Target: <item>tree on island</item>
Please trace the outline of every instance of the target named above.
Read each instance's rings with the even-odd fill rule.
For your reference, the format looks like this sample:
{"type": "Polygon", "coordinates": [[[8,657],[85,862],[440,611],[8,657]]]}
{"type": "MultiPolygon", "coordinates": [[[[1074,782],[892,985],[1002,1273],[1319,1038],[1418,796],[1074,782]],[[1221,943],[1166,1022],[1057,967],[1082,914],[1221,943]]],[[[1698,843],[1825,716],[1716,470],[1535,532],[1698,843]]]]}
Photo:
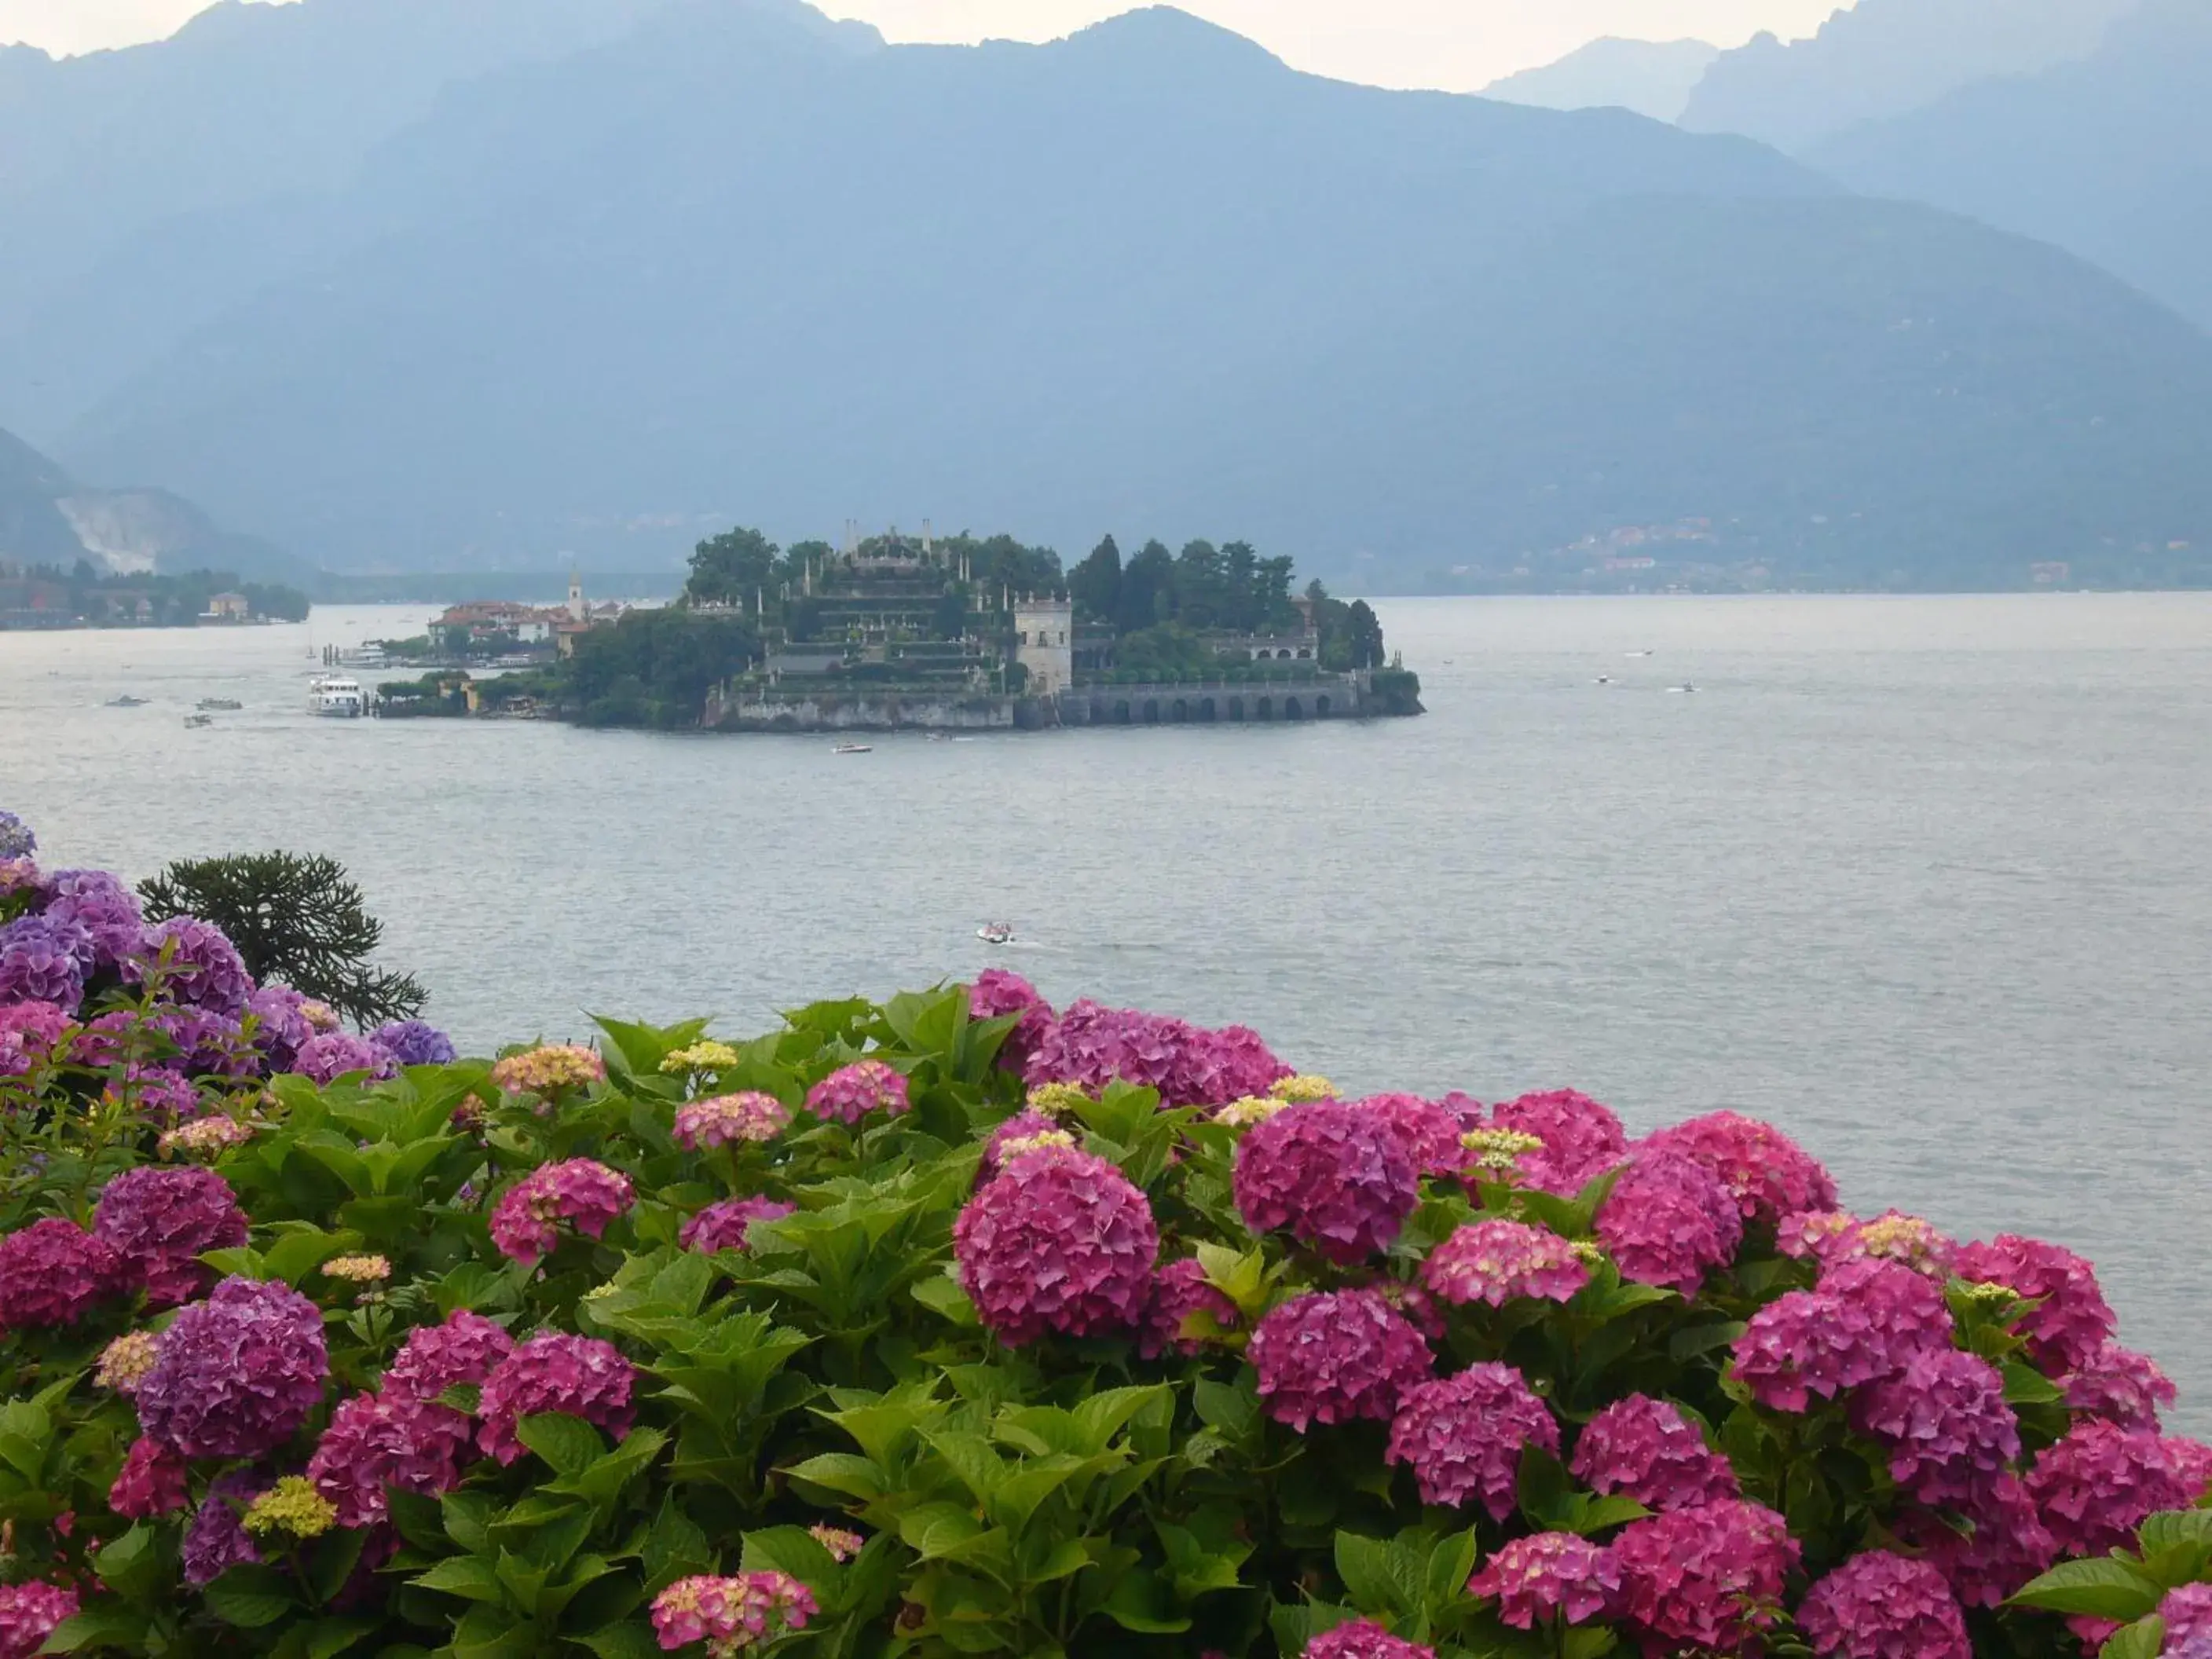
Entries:
{"type": "Polygon", "coordinates": [[[780,588],[783,574],[779,561],[780,548],[757,529],[740,526],[697,544],[690,562],[691,574],[686,584],[685,597],[693,603],[752,607],[756,597],[780,588]]]}
{"type": "Polygon", "coordinates": [[[258,981],[280,982],[327,1006],[362,1029],[416,1016],[427,1000],[428,992],[411,976],[380,970],[369,963],[382,939],[381,923],[366,910],[362,894],[342,866],[330,858],[274,852],[175,862],[138,886],[148,920],[157,922],[179,915],[192,915],[218,926],[237,948],[248,970],[258,981]]]}

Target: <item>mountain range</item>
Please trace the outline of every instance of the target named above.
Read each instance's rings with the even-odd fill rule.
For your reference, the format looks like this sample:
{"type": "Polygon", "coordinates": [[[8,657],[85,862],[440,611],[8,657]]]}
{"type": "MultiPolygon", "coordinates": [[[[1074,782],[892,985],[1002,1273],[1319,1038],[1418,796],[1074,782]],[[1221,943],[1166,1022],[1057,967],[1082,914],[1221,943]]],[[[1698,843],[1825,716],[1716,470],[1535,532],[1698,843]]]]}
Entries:
{"type": "Polygon", "coordinates": [[[1573,112],[1361,88],[1295,73],[1250,43],[1172,10],[1139,11],[1048,46],[898,47],[787,0],[304,0],[288,7],[222,5],[169,42],[78,60],[0,53],[0,244],[35,252],[0,277],[0,416],[87,478],[156,478],[320,565],[354,569],[672,564],[699,536],[743,520],[789,541],[854,518],[1006,529],[1078,551],[1111,527],[1248,538],[1375,591],[1443,579],[1546,585],[1640,559],[1634,548],[1807,584],[2012,585],[2049,560],[2093,580],[2201,580],[2212,567],[2212,338],[2116,277],[2053,247],[1932,207],[1851,194],[1827,173],[1741,137],[1686,131],[1620,109],[1573,112]]]}
{"type": "Polygon", "coordinates": [[[1555,62],[1505,76],[1483,88],[1481,96],[1502,101],[1563,111],[1613,106],[1629,109],[1659,121],[1674,122],[1682,116],[1692,94],[1721,53],[1719,48],[1696,39],[1659,43],[1607,36],[1590,42],[1555,62]]]}

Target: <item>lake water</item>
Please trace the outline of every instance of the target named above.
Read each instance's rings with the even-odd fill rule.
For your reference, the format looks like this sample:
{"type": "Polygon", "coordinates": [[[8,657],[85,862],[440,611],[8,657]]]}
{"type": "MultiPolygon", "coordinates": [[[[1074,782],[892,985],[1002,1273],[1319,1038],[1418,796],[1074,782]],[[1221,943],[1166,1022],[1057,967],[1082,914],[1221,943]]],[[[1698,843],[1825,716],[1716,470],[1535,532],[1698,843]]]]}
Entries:
{"type": "MultiPolygon", "coordinates": [[[[1377,605],[1392,642],[1424,676],[1428,717],[1390,723],[881,738],[870,756],[835,757],[828,738],[674,738],[512,722],[318,722],[303,712],[310,628],[0,636],[0,801],[36,823],[49,861],[147,874],[168,858],[274,847],[330,853],[349,866],[387,925],[388,957],[434,988],[432,1013],[469,1045],[582,1031],[584,1010],[659,1019],[712,1012],[740,1033],[813,996],[916,986],[1001,961],[1062,1000],[1080,994],[1259,1028],[1289,1060],[1352,1086],[1503,1095],[1571,1084],[1613,1103],[1635,1128],[1723,1106],[1771,1118],[1830,1163],[1854,1207],[1918,1210],[1962,1236],[2011,1229],[2059,1238],[2098,1261],[2130,1341],[2154,1352],[2185,1385],[2184,1424],[2212,1431],[2212,1326],[2204,1322],[2212,967],[2212,595],[1396,601],[1377,605]],[[979,920],[1006,916],[1028,942],[994,952],[973,937],[979,920]],[[248,704],[198,732],[179,716],[208,695],[248,704]],[[152,701],[131,711],[99,706],[125,689],[152,701]]],[[[319,611],[316,644],[416,631],[422,610],[319,611]]]]}

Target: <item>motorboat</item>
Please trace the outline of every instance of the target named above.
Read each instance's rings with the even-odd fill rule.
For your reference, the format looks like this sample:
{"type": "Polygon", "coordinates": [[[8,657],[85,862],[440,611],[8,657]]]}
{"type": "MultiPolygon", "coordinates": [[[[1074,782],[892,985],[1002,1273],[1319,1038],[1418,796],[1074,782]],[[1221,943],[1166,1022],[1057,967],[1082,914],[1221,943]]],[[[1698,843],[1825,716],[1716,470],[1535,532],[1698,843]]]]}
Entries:
{"type": "Polygon", "coordinates": [[[222,712],[236,712],[243,709],[242,702],[234,699],[215,697],[199,699],[197,708],[202,711],[222,712]]]}
{"type": "Polygon", "coordinates": [[[1012,924],[1009,922],[986,922],[976,929],[977,938],[988,945],[1001,945],[1013,942],[1016,936],[1012,924]]]}
{"type": "Polygon", "coordinates": [[[210,727],[213,723],[212,714],[190,714],[184,716],[184,726],[189,729],[198,729],[210,727]]]}
{"type": "Polygon", "coordinates": [[[106,706],[112,708],[134,708],[146,706],[149,700],[141,698],[126,693],[109,701],[106,706]]]}
{"type": "Polygon", "coordinates": [[[359,680],[347,676],[319,676],[309,684],[309,711],[318,716],[333,718],[360,718],[366,711],[367,697],[359,680]]]}
{"type": "Polygon", "coordinates": [[[836,755],[846,755],[864,754],[872,752],[872,745],[863,744],[845,743],[836,745],[833,753],[836,755]]]}

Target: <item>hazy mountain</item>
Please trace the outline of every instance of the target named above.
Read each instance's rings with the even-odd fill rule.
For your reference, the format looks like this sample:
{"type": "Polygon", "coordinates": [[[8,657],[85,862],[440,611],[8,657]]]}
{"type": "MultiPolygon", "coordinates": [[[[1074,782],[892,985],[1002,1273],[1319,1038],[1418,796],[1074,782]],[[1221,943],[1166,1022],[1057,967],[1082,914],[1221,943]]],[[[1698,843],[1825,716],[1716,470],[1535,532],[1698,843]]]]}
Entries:
{"type": "Polygon", "coordinates": [[[1607,37],[1593,41],[1553,63],[1506,76],[1483,88],[1481,95],[1507,102],[1557,110],[1620,106],[1661,121],[1674,121],[1684,111],[1692,89],[1719,53],[1719,48],[1700,40],[1684,40],[1662,43],[1607,37]]]}
{"type": "Polygon", "coordinates": [[[1857,122],[1893,117],[1922,107],[1960,88],[1988,77],[2031,73],[2090,54],[2114,19],[2131,9],[2136,0],[1859,0],[1852,8],[1837,10],[1812,39],[1785,43],[1767,33],[1715,59],[1692,92],[1680,120],[1690,131],[1750,134],[1795,153],[1857,122]]]}
{"type": "Polygon", "coordinates": [[[2204,0],[2148,0],[2139,13],[2120,21],[2094,56],[2033,76],[1981,82],[1906,117],[1851,128],[1809,151],[1812,160],[1839,178],[1870,191],[1932,202],[2063,246],[2106,266],[2212,330],[2212,131],[2205,123],[2206,98],[2212,95],[2212,6],[2204,0]]]}
{"type": "Polygon", "coordinates": [[[2174,316],[2068,256],[1925,208],[1862,200],[1748,141],[1689,135],[1618,110],[1564,114],[1464,97],[1381,92],[1294,74],[1251,44],[1169,10],[1136,14],[1049,46],[866,49],[796,4],[674,0],[611,42],[463,82],[363,159],[348,185],[189,215],[116,250],[96,297],[44,342],[58,361],[84,362],[189,251],[210,273],[287,248],[292,272],[239,289],[211,321],[118,373],[54,450],[87,476],[157,477],[333,568],[666,564],[703,532],[743,519],[788,540],[860,519],[1014,531],[1078,554],[1102,532],[1249,537],[1322,569],[1579,568],[1571,544],[1632,526],[1675,526],[1698,556],[1828,580],[2016,581],[2042,557],[2124,574],[2201,568],[2212,542],[2212,345],[2174,316]]]}

